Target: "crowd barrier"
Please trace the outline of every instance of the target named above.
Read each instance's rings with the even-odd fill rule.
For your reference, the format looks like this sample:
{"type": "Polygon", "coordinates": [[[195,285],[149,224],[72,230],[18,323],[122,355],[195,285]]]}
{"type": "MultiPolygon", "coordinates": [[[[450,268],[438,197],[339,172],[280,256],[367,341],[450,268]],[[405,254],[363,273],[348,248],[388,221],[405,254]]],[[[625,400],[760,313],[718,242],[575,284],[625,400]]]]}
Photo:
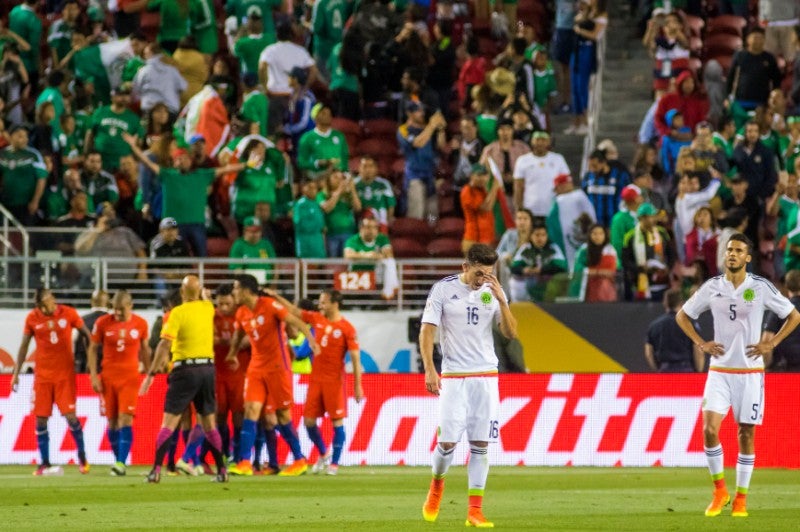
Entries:
{"type": "MultiPolygon", "coordinates": [[[[499,465],[558,466],[706,466],[702,443],[701,407],[704,375],[588,374],[500,375],[499,438],[490,445],[490,462],[499,465]]],[[[435,442],[438,410],[437,398],[426,392],[422,375],[364,375],[364,398],[359,405],[350,395],[346,424],[347,440],[342,465],[428,465],[435,442]]],[[[757,467],[800,467],[800,421],[795,414],[800,406],[799,377],[792,375],[767,374],[764,425],[756,431],[757,467]]],[[[31,464],[38,459],[33,417],[29,412],[33,376],[24,375],[17,393],[9,394],[10,376],[0,376],[0,464],[31,464]]],[[[131,463],[146,464],[152,461],[156,433],[161,421],[166,378],[158,376],[148,395],[140,400],[135,421],[131,463]]],[[[113,464],[112,452],[105,436],[106,421],[100,414],[100,399],[91,389],[88,377],[79,375],[77,412],[84,425],[88,458],[92,464],[113,464]]],[[[56,414],[50,421],[51,461],[63,464],[75,459],[74,445],[64,419],[56,414]]],[[[725,451],[725,464],[732,467],[736,461],[736,429],[730,418],[723,425],[721,437],[725,451]]],[[[308,377],[295,375],[293,417],[295,424],[300,423],[308,377]]],[[[465,464],[469,446],[461,445],[456,449],[455,464],[465,464]]],[[[304,430],[299,431],[303,450],[317,460],[304,430]]],[[[323,435],[330,441],[330,425],[323,423],[323,435]]],[[[286,461],[287,448],[280,442],[281,461],[286,461]]]]}

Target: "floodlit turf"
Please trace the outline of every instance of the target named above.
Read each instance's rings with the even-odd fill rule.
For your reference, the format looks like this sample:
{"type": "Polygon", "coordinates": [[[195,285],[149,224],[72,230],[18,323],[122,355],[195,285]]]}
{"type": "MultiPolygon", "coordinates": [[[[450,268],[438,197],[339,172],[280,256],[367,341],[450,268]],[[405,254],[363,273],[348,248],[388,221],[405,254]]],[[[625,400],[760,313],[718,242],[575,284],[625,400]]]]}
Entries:
{"type": "MultiPolygon", "coordinates": [[[[422,521],[421,510],[429,480],[428,468],[394,467],[341,467],[338,477],[260,477],[234,478],[226,485],[212,484],[207,477],[164,477],[159,485],[143,484],[144,468],[130,468],[126,478],[108,477],[108,467],[94,466],[88,476],[79,475],[75,466],[69,466],[63,477],[31,477],[32,467],[0,466],[0,528],[7,530],[95,530],[150,529],[217,530],[224,528],[290,530],[342,530],[387,531],[463,529],[466,512],[466,468],[454,467],[449,475],[438,522],[431,524],[422,521]]],[[[485,503],[485,515],[503,530],[738,530],[797,530],[800,522],[800,471],[756,469],[749,499],[750,518],[732,519],[729,506],[718,518],[706,518],[702,513],[711,496],[711,485],[705,469],[616,469],[498,467],[491,469],[485,503]]],[[[731,482],[735,472],[726,471],[731,482]]]]}

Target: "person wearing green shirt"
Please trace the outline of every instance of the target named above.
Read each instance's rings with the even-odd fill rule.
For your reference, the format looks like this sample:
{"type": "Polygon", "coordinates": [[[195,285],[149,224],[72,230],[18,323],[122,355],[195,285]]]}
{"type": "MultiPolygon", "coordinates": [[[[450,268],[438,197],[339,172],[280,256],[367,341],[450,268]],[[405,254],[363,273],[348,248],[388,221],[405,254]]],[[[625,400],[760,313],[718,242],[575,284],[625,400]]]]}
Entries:
{"type": "Polygon", "coordinates": [[[361,202],[363,212],[372,216],[378,222],[380,231],[386,235],[393,220],[396,201],[391,183],[384,178],[378,176],[378,167],[373,156],[369,155],[362,155],[359,168],[359,174],[354,183],[357,194],[361,202]]]}
{"type": "Polygon", "coordinates": [[[305,259],[326,258],[325,237],[324,238],[325,222],[324,213],[316,199],[318,194],[318,186],[316,180],[308,179],[302,183],[302,195],[295,204],[292,211],[295,236],[295,250],[297,258],[305,259]]]}
{"type": "Polygon", "coordinates": [[[0,194],[0,202],[24,225],[33,225],[36,220],[36,214],[45,189],[48,173],[41,153],[27,144],[29,139],[27,130],[22,125],[15,125],[10,128],[10,145],[0,150],[0,180],[2,187],[0,194]]]}
{"type": "Polygon", "coordinates": [[[31,87],[37,87],[39,67],[40,45],[42,33],[42,23],[35,10],[38,0],[25,0],[17,5],[11,10],[8,20],[8,28],[17,35],[21,37],[31,47],[27,50],[20,50],[20,56],[27,71],[31,79],[31,87]]]}
{"type": "MultiPolygon", "coordinates": [[[[765,209],[767,216],[777,216],[777,229],[774,241],[778,249],[785,249],[787,235],[796,229],[798,225],[798,214],[800,214],[800,202],[798,182],[800,175],[793,173],[780,172],[775,191],[771,197],[766,200],[765,209]]],[[[783,258],[780,253],[776,252],[774,264],[776,278],[781,278],[785,272],[783,258]]]]}
{"type": "Polygon", "coordinates": [[[86,156],[81,173],[81,185],[86,191],[94,205],[99,205],[106,202],[116,205],[119,199],[119,190],[114,176],[108,172],[103,170],[103,161],[102,156],[99,151],[92,150],[86,156]]]}
{"type": "Polygon", "coordinates": [[[95,102],[105,105],[109,104],[112,88],[116,88],[121,82],[132,80],[136,69],[129,69],[130,60],[141,55],[147,43],[146,37],[140,33],[131,34],[129,38],[108,41],[97,44],[89,44],[88,38],[76,31],[72,36],[72,48],[59,64],[59,68],[70,70],[74,72],[76,80],[80,80],[85,86],[91,85],[91,93],[95,102]],[[119,78],[119,65],[125,65],[119,78]]]}
{"type": "Polygon", "coordinates": [[[316,127],[302,135],[299,142],[297,160],[298,167],[312,177],[318,177],[325,171],[332,169],[347,170],[349,161],[349,148],[344,134],[339,131],[332,129],[332,112],[329,106],[322,104],[317,104],[312,111],[312,118],[316,123],[316,127]]]}
{"type": "Polygon", "coordinates": [[[277,255],[271,243],[262,237],[262,227],[260,221],[253,216],[245,218],[243,225],[243,235],[234,241],[229,254],[230,258],[241,259],[256,259],[256,262],[243,263],[239,262],[229,264],[229,270],[242,270],[246,273],[253,275],[259,280],[259,284],[265,284],[273,279],[273,265],[260,261],[266,259],[274,259],[277,255]]]}
{"type": "Polygon", "coordinates": [[[312,12],[313,52],[318,68],[323,77],[327,79],[329,75],[327,68],[333,47],[342,41],[345,23],[352,13],[353,3],[348,0],[318,0],[314,3],[312,12]]]}
{"type": "Polygon", "coordinates": [[[396,294],[399,284],[396,265],[389,237],[379,232],[378,221],[364,216],[361,221],[358,233],[349,238],[345,243],[344,258],[352,261],[350,267],[352,271],[375,271],[377,276],[382,277],[382,297],[387,300],[393,298],[396,294]]]}
{"type": "Polygon", "coordinates": [[[170,168],[162,167],[150,159],[137,145],[137,138],[125,132],[122,137],[130,147],[136,158],[160,178],[163,204],[162,213],[163,217],[173,217],[177,222],[182,239],[189,244],[195,256],[202,257],[207,256],[207,239],[205,223],[205,216],[207,201],[211,185],[216,177],[228,173],[241,171],[245,166],[241,164],[229,165],[217,168],[201,168],[193,169],[192,158],[185,148],[175,148],[171,154],[174,167],[170,168]]]}
{"type": "Polygon", "coordinates": [[[170,56],[177,48],[178,42],[189,33],[189,24],[190,0],[150,0],[147,5],[147,11],[158,11],[160,15],[160,24],[157,39],[162,48],[169,52],[170,56]]]}
{"type": "Polygon", "coordinates": [[[53,22],[49,29],[48,33],[47,42],[50,49],[51,58],[54,65],[58,65],[63,58],[69,53],[72,47],[72,36],[76,28],[78,19],[80,15],[80,8],[77,0],[66,0],[62,5],[61,17],[53,22]]]}
{"type": "Polygon", "coordinates": [[[55,115],[50,124],[52,126],[54,135],[58,136],[61,132],[60,119],[65,110],[63,93],[67,91],[66,82],[66,77],[63,71],[59,70],[53,70],[48,76],[47,81],[48,85],[40,94],[36,101],[36,106],[37,110],[43,103],[48,102],[52,103],[55,115]]]}
{"type": "Polygon", "coordinates": [[[342,256],[345,242],[356,233],[356,214],[360,212],[362,208],[359,196],[356,192],[353,180],[349,176],[345,176],[343,172],[336,170],[328,174],[326,190],[321,191],[318,195],[317,200],[325,213],[326,227],[327,253],[330,258],[337,258],[342,256]]]}
{"type": "Polygon", "coordinates": [[[132,152],[130,147],[123,139],[124,134],[142,137],[144,133],[139,116],[129,109],[130,99],[130,85],[123,84],[112,92],[112,102],[110,106],[102,106],[92,114],[91,128],[87,131],[84,146],[85,151],[95,150],[101,153],[103,161],[103,168],[111,173],[119,167],[119,158],[132,152]]]}
{"type": "Polygon", "coordinates": [[[623,245],[625,236],[630,231],[635,228],[637,220],[636,213],[638,208],[643,202],[643,200],[640,189],[634,185],[628,185],[621,190],[620,195],[623,205],[618,212],[613,215],[610,224],[610,243],[617,253],[618,258],[622,256],[623,245]]]}
{"type": "Polygon", "coordinates": [[[255,134],[267,137],[267,125],[269,109],[269,101],[266,95],[259,89],[257,73],[249,72],[243,75],[243,82],[246,92],[243,97],[243,102],[241,108],[241,114],[250,124],[250,134],[255,134]]]}
{"type": "Polygon", "coordinates": [[[334,104],[335,116],[349,119],[355,121],[359,120],[360,116],[360,110],[358,78],[354,75],[345,71],[341,64],[340,58],[342,47],[341,41],[334,46],[328,59],[327,70],[330,76],[329,90],[331,91],[334,104]]]}
{"type": "Polygon", "coordinates": [[[262,202],[269,203],[271,207],[275,205],[277,181],[283,178],[285,170],[285,162],[280,151],[271,147],[267,147],[264,143],[254,139],[243,151],[240,160],[246,163],[245,169],[238,174],[232,188],[231,200],[233,214],[237,223],[242,223],[245,218],[254,215],[256,204],[262,202]]]}
{"type": "Polygon", "coordinates": [[[198,46],[198,50],[204,54],[213,55],[218,51],[219,47],[214,6],[212,0],[189,0],[189,21],[190,33],[195,39],[198,46]]]}
{"type": "Polygon", "coordinates": [[[245,34],[239,37],[234,45],[233,55],[238,59],[242,74],[251,73],[258,74],[258,69],[259,57],[264,48],[276,42],[276,38],[274,34],[265,34],[263,30],[263,22],[261,10],[258,6],[251,6],[248,11],[248,19],[245,28],[245,34]]]}
{"type": "Polygon", "coordinates": [[[274,11],[283,11],[283,0],[228,0],[225,5],[226,14],[235,16],[240,25],[249,15],[250,8],[254,6],[259,7],[263,21],[263,32],[276,42],[276,32],[274,20],[274,11]]]}

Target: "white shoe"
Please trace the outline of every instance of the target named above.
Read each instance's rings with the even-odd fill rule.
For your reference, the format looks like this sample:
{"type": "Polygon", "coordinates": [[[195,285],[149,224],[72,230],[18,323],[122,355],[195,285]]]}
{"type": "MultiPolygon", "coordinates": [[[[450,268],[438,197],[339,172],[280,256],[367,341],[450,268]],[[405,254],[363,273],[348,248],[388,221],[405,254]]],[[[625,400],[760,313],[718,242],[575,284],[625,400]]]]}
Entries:
{"type": "Polygon", "coordinates": [[[197,476],[195,469],[189,464],[180,458],[175,465],[177,471],[181,472],[190,476],[197,476]]]}
{"type": "Polygon", "coordinates": [[[205,470],[202,464],[201,464],[194,466],[194,475],[197,476],[202,476],[205,474],[205,470]]]}
{"type": "Polygon", "coordinates": [[[586,124],[582,124],[574,130],[574,135],[584,136],[588,134],[588,125],[586,124]]]}
{"type": "Polygon", "coordinates": [[[48,467],[42,469],[41,474],[43,476],[63,476],[64,474],[63,467],[57,465],[48,467]]]}
{"type": "Polygon", "coordinates": [[[330,464],[327,469],[326,471],[326,475],[332,476],[336,476],[338,474],[338,470],[339,466],[335,464],[330,464]]]}
{"type": "Polygon", "coordinates": [[[329,470],[331,459],[331,454],[330,450],[324,455],[319,457],[316,463],[313,465],[311,470],[312,474],[317,474],[326,472],[329,470]]]}
{"type": "Polygon", "coordinates": [[[576,129],[575,125],[571,125],[564,130],[563,129],[563,134],[567,135],[571,135],[575,134],[576,130],[576,129]]]}

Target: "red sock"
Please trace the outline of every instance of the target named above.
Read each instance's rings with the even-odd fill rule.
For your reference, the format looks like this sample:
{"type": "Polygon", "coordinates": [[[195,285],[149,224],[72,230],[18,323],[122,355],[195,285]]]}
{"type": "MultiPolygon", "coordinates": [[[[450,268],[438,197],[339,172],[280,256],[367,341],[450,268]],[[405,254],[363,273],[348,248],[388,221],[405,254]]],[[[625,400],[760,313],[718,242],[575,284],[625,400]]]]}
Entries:
{"type": "Polygon", "coordinates": [[[720,490],[724,490],[726,487],[724,478],[719,478],[721,479],[714,480],[715,489],[720,490]]]}
{"type": "Polygon", "coordinates": [[[469,498],[469,502],[468,504],[470,508],[481,508],[482,506],[483,495],[470,495],[469,498]]]}

